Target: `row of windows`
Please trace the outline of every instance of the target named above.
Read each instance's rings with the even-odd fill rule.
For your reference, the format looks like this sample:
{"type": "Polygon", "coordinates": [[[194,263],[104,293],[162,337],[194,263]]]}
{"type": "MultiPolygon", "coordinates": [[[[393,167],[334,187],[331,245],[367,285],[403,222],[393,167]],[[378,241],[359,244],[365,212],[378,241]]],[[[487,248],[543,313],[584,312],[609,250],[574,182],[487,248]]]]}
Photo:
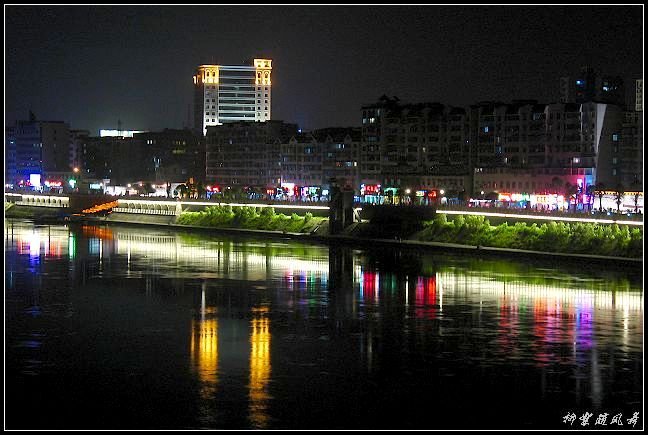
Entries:
{"type": "Polygon", "coordinates": [[[223,78],[249,78],[254,79],[255,75],[255,71],[239,71],[225,70],[221,70],[221,74],[220,77],[223,78]],[[228,71],[229,75],[224,75],[224,71],[228,71]]]}
{"type": "Polygon", "coordinates": [[[242,85],[253,84],[253,81],[249,79],[221,79],[220,81],[221,85],[242,85]]]}
{"type": "Polygon", "coordinates": [[[219,106],[219,111],[223,112],[230,111],[246,111],[244,112],[254,111],[254,107],[236,106],[219,106]]]}
{"type": "Polygon", "coordinates": [[[250,114],[246,113],[240,113],[224,112],[226,113],[221,113],[219,116],[220,119],[229,118],[255,118],[256,115],[254,113],[250,114]]]}
{"type": "MultiPolygon", "coordinates": [[[[241,86],[219,86],[218,88],[220,92],[225,91],[250,91],[254,92],[256,87],[252,86],[243,86],[239,85],[241,86]]],[[[207,87],[211,89],[216,89],[216,87],[211,86],[213,87],[207,87]]]]}
{"type": "Polygon", "coordinates": [[[505,181],[498,182],[487,182],[482,184],[482,190],[487,188],[492,189],[502,188],[513,189],[532,189],[532,190],[545,188],[546,189],[556,189],[556,187],[549,182],[539,182],[531,181],[533,182],[525,181],[527,182],[505,181]]]}

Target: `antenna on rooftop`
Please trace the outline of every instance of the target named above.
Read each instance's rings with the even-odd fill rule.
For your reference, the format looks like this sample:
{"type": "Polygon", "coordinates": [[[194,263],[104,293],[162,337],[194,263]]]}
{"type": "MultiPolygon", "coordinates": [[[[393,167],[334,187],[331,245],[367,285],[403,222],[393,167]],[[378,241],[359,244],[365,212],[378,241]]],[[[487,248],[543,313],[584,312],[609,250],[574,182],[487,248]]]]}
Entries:
{"type": "Polygon", "coordinates": [[[120,119],[118,119],[118,135],[121,135],[122,129],[122,123],[120,119]]]}

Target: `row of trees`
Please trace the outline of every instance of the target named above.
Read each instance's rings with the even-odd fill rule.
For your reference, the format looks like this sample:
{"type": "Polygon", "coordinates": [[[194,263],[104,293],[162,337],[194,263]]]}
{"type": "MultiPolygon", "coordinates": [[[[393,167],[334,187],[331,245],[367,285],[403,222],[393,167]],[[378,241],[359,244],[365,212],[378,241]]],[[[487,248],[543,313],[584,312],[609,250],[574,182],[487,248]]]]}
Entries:
{"type": "Polygon", "coordinates": [[[310,212],[301,217],[293,212],[290,216],[275,213],[274,208],[270,207],[259,208],[255,207],[232,207],[228,205],[218,205],[208,207],[198,212],[184,212],[177,218],[177,223],[182,225],[205,226],[228,228],[234,228],[296,232],[310,232],[320,225],[326,218],[314,217],[310,212]]]}
{"type": "MultiPolygon", "coordinates": [[[[602,210],[602,199],[608,189],[606,187],[604,183],[599,182],[594,186],[588,186],[587,195],[594,195],[598,196],[599,202],[599,210],[602,210]]],[[[614,188],[609,190],[614,191],[614,199],[617,206],[617,212],[620,212],[620,206],[627,190],[622,184],[617,184],[614,188]]],[[[635,181],[632,185],[629,191],[633,192],[634,212],[638,213],[638,202],[642,185],[635,181]]]]}
{"type": "Polygon", "coordinates": [[[505,223],[495,226],[482,216],[458,216],[450,221],[445,214],[438,214],[433,221],[424,222],[425,229],[416,235],[417,240],[445,242],[496,247],[554,252],[595,254],[634,258],[641,257],[643,253],[643,230],[639,228],[631,228],[627,225],[604,225],[593,223],[570,222],[553,222],[538,224],[534,223],[518,222],[512,225],[505,223]]]}
{"type": "MultiPolygon", "coordinates": [[[[603,196],[608,192],[613,192],[615,202],[617,206],[617,212],[620,212],[620,206],[627,191],[633,192],[634,206],[635,214],[638,210],[638,204],[641,188],[641,184],[637,182],[633,183],[629,190],[620,183],[612,188],[599,181],[596,185],[589,185],[584,193],[591,197],[598,197],[599,205],[599,210],[603,210],[602,203],[603,196]]],[[[563,184],[563,180],[557,177],[552,180],[552,184],[555,191],[563,194],[569,201],[570,207],[572,202],[574,202],[574,207],[576,207],[576,201],[572,201],[579,192],[579,187],[568,182],[563,184]]]]}

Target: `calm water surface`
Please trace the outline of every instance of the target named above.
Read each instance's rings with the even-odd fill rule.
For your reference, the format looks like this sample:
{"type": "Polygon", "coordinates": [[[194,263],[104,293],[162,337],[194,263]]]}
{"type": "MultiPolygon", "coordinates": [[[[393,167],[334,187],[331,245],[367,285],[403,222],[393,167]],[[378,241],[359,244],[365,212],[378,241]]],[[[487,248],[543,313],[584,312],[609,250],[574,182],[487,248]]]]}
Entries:
{"type": "MultiPolygon", "coordinates": [[[[28,222],[5,220],[5,428],[95,429],[252,428],[320,429],[567,428],[562,419],[568,413],[597,415],[622,413],[624,421],[643,408],[643,296],[641,266],[631,269],[476,258],[395,250],[356,250],[282,240],[199,235],[125,226],[35,226],[28,222]]],[[[642,414],[635,428],[644,427],[642,414]]]]}

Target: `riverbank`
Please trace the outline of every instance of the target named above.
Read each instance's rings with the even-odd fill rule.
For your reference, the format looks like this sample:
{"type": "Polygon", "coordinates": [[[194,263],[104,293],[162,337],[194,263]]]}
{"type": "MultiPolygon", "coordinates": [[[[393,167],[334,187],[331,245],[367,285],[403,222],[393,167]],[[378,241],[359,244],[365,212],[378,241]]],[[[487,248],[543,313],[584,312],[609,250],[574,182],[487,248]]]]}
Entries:
{"type": "Polygon", "coordinates": [[[440,253],[449,252],[481,257],[509,257],[533,259],[541,259],[558,263],[562,261],[576,262],[590,264],[594,263],[621,266],[637,267],[643,263],[643,259],[600,255],[551,252],[543,251],[440,242],[396,238],[372,237],[359,237],[359,225],[367,225],[357,223],[347,227],[343,233],[338,235],[328,234],[328,223],[321,224],[314,232],[302,233],[284,231],[231,228],[218,228],[206,226],[196,226],[184,225],[175,223],[175,217],[171,216],[131,215],[119,213],[113,213],[105,217],[83,218],[79,222],[91,224],[145,225],[182,231],[215,234],[221,233],[226,234],[247,235],[299,240],[327,244],[336,244],[354,247],[375,248],[409,249],[440,253]]]}
{"type": "Polygon", "coordinates": [[[5,218],[18,219],[25,219],[32,220],[36,222],[55,223],[64,223],[67,213],[64,209],[55,207],[48,207],[28,206],[22,205],[18,206],[10,203],[5,203],[4,214],[5,218]]]}

